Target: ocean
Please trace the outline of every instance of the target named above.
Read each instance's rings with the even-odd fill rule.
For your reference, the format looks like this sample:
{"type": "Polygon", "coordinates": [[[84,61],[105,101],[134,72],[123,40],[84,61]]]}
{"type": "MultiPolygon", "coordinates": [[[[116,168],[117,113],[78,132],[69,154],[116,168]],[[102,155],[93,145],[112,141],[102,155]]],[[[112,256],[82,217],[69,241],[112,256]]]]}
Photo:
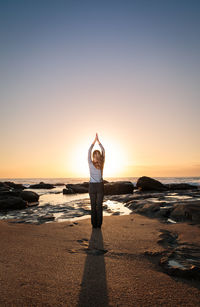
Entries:
{"type": "MultiPolygon", "coordinates": [[[[35,192],[40,195],[39,200],[39,206],[34,206],[20,210],[14,210],[6,212],[0,212],[0,220],[15,219],[19,222],[28,223],[33,223],[37,224],[45,222],[60,222],[67,221],[76,222],[81,219],[90,218],[90,201],[88,193],[74,194],[63,194],[63,189],[65,188],[65,184],[72,183],[82,183],[90,180],[88,178],[0,178],[0,182],[10,181],[23,184],[27,189],[35,192]],[[41,182],[41,181],[46,183],[57,184],[54,189],[34,189],[28,187],[32,184],[35,184],[41,182]]],[[[110,215],[114,214],[119,215],[130,214],[131,210],[129,209],[120,202],[111,200],[104,200],[103,203],[104,208],[103,215],[110,215]]],[[[158,180],[164,184],[169,183],[187,183],[200,186],[200,177],[152,177],[158,180]]],[[[131,181],[135,187],[138,177],[104,177],[105,180],[109,181],[131,181]]],[[[176,196],[172,194],[171,201],[176,196]]]]}
{"type": "MultiPolygon", "coordinates": [[[[89,181],[89,177],[85,177],[87,178],[0,178],[0,181],[12,181],[16,183],[21,183],[28,187],[31,184],[40,183],[38,182],[42,181],[46,183],[52,183],[50,184],[61,183],[65,184],[72,183],[81,183],[87,181],[89,181]]],[[[200,186],[200,177],[152,177],[157,180],[158,180],[164,184],[167,183],[188,183],[200,186]]],[[[104,177],[105,180],[112,181],[130,181],[135,185],[139,177],[104,177]]]]}

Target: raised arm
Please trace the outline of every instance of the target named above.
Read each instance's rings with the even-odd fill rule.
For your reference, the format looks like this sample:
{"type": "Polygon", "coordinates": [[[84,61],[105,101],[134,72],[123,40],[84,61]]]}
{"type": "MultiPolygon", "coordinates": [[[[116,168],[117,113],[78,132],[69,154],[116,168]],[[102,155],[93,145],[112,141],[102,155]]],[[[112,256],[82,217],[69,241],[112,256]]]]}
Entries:
{"type": "Polygon", "coordinates": [[[88,152],[88,163],[92,163],[91,156],[91,152],[94,145],[94,141],[90,146],[88,152]]]}
{"type": "Polygon", "coordinates": [[[92,163],[91,156],[91,152],[94,145],[97,139],[97,133],[93,142],[90,146],[88,152],[88,162],[89,164],[92,163]]]}
{"type": "Polygon", "coordinates": [[[102,144],[99,142],[99,145],[101,148],[104,159],[105,159],[105,150],[102,144]]]}
{"type": "Polygon", "coordinates": [[[105,150],[103,146],[99,140],[98,135],[96,132],[96,138],[98,142],[98,143],[102,150],[102,154],[104,158],[105,161],[105,150]]]}

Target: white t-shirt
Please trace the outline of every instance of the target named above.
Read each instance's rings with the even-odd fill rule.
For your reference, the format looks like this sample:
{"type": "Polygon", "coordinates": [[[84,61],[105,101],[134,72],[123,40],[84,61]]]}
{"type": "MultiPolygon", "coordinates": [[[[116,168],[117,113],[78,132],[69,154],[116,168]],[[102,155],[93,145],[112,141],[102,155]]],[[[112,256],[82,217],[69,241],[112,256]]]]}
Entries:
{"type": "MultiPolygon", "coordinates": [[[[88,160],[90,175],[90,181],[88,182],[103,182],[103,173],[101,169],[97,169],[94,165],[91,159],[91,152],[94,145],[93,143],[92,143],[88,151],[88,160]]],[[[105,160],[105,150],[102,144],[100,142],[99,145],[101,147],[103,156],[104,158],[104,162],[105,160]]]]}

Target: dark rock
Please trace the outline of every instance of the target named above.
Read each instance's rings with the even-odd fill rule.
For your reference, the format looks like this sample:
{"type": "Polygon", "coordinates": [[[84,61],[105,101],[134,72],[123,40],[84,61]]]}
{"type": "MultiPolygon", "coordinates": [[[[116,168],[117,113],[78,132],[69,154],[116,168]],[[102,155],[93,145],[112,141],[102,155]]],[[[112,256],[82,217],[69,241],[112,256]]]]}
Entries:
{"type": "Polygon", "coordinates": [[[55,186],[52,184],[41,182],[38,184],[33,184],[29,186],[30,190],[31,188],[36,189],[53,189],[55,186]]]}
{"type": "Polygon", "coordinates": [[[12,188],[15,189],[21,189],[22,190],[26,188],[26,187],[21,184],[17,184],[13,182],[9,181],[4,181],[6,182],[1,182],[1,186],[6,187],[12,188]]]}
{"type": "Polygon", "coordinates": [[[200,280],[200,247],[192,244],[184,243],[186,244],[181,244],[177,247],[171,252],[168,252],[165,256],[160,259],[160,264],[164,270],[164,271],[170,275],[189,279],[195,279],[200,280]]]}
{"type": "Polygon", "coordinates": [[[113,182],[105,183],[104,186],[104,195],[111,195],[124,194],[128,194],[133,193],[134,187],[133,183],[130,181],[115,181],[117,182],[113,182]]]}
{"type": "Polygon", "coordinates": [[[166,247],[168,248],[172,248],[177,247],[178,243],[177,241],[178,237],[178,234],[174,232],[171,232],[165,229],[162,229],[160,230],[161,234],[159,235],[160,239],[156,242],[159,244],[166,248],[166,247]]]}
{"type": "Polygon", "coordinates": [[[160,193],[153,191],[155,192],[150,193],[146,191],[138,191],[138,190],[129,194],[115,195],[112,196],[108,199],[116,200],[120,202],[126,203],[126,206],[128,202],[133,201],[140,200],[144,201],[145,199],[154,198],[159,199],[157,198],[162,196],[164,200],[164,193],[160,193]]]}
{"type": "Polygon", "coordinates": [[[0,182],[0,191],[9,191],[11,188],[9,185],[4,182],[0,182]]]}
{"type": "Polygon", "coordinates": [[[39,195],[36,193],[32,191],[23,191],[20,193],[20,197],[21,196],[23,200],[25,200],[29,202],[37,202],[39,199],[39,195]]]}
{"type": "Polygon", "coordinates": [[[27,201],[23,200],[21,197],[9,196],[11,197],[6,197],[2,199],[0,199],[0,211],[4,211],[18,209],[23,209],[27,207],[28,205],[27,201]]]}
{"type": "Polygon", "coordinates": [[[185,183],[172,183],[170,184],[165,184],[165,187],[170,190],[184,190],[191,189],[195,190],[199,188],[197,186],[185,183]]]}
{"type": "Polygon", "coordinates": [[[200,223],[200,201],[190,201],[183,203],[175,204],[173,209],[170,215],[171,218],[177,221],[191,221],[195,223],[200,223]]]}
{"type": "Polygon", "coordinates": [[[140,207],[142,208],[144,205],[143,199],[142,201],[129,200],[131,201],[128,201],[125,205],[125,206],[134,211],[140,207]]]}
{"type": "Polygon", "coordinates": [[[81,185],[86,188],[89,188],[89,182],[83,182],[81,185]]]}
{"type": "Polygon", "coordinates": [[[76,184],[66,184],[67,189],[69,189],[73,191],[75,193],[88,193],[88,187],[85,186],[85,183],[80,183],[76,184]]]}
{"type": "Polygon", "coordinates": [[[2,194],[10,191],[10,188],[9,187],[5,188],[6,187],[0,187],[0,196],[2,194]]]}
{"type": "MultiPolygon", "coordinates": [[[[133,193],[134,186],[133,186],[132,182],[128,181],[106,182],[108,181],[104,180],[104,195],[109,195],[133,193]]],[[[83,193],[88,193],[89,191],[89,182],[83,182],[85,183],[71,184],[66,184],[66,189],[63,189],[63,194],[83,193]]]]}
{"type": "Polygon", "coordinates": [[[160,205],[155,203],[156,204],[149,203],[144,204],[142,207],[140,207],[134,211],[137,213],[142,214],[143,214],[147,216],[152,217],[154,216],[156,212],[160,211],[160,205]]]}
{"type": "Polygon", "coordinates": [[[162,183],[157,180],[154,179],[146,176],[142,176],[144,177],[140,177],[137,181],[136,186],[139,190],[145,191],[154,190],[159,191],[163,191],[167,189],[162,183]]]}
{"type": "Polygon", "coordinates": [[[113,215],[120,215],[120,212],[115,212],[113,213],[111,214],[113,215]]]}
{"type": "Polygon", "coordinates": [[[56,218],[52,215],[54,214],[46,214],[48,215],[44,215],[37,218],[40,223],[42,223],[48,221],[52,221],[56,218]]]}
{"type": "Polygon", "coordinates": [[[186,242],[182,243],[178,241],[178,234],[164,229],[160,229],[161,234],[159,236],[161,239],[157,242],[161,245],[166,249],[161,253],[161,257],[159,263],[166,273],[170,275],[179,277],[184,278],[192,278],[200,280],[200,247],[196,245],[186,242]]]}
{"type": "Polygon", "coordinates": [[[10,196],[19,196],[20,198],[20,195],[22,191],[23,190],[20,190],[16,189],[18,190],[13,189],[15,190],[10,190],[0,191],[0,198],[2,198],[10,196]]]}
{"type": "Polygon", "coordinates": [[[164,207],[160,206],[160,210],[155,213],[154,217],[159,218],[167,218],[169,217],[171,212],[173,209],[173,207],[172,206],[166,207],[164,207]]]}
{"type": "Polygon", "coordinates": [[[75,192],[70,188],[66,188],[68,189],[63,189],[63,194],[74,194],[75,192]]]}
{"type": "Polygon", "coordinates": [[[167,217],[169,217],[171,210],[172,212],[173,207],[172,205],[168,206],[165,206],[165,203],[155,202],[148,201],[144,199],[139,199],[141,200],[136,199],[138,200],[131,200],[124,205],[133,211],[133,212],[144,215],[150,217],[160,218],[163,219],[167,217]]]}

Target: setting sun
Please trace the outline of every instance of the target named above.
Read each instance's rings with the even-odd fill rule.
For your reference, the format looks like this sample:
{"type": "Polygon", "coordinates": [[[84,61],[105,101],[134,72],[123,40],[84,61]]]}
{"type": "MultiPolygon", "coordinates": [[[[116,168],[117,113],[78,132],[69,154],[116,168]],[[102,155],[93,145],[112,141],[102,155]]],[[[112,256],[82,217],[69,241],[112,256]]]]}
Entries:
{"type": "MultiPolygon", "coordinates": [[[[200,75],[197,65],[200,55],[197,44],[199,37],[199,19],[195,14],[200,10],[195,5],[187,4],[169,5],[167,1],[163,1],[169,10],[161,9],[162,5],[143,5],[143,1],[128,1],[127,6],[121,1],[115,1],[111,4],[93,1],[87,4],[83,1],[43,1],[39,1],[37,6],[35,0],[33,6],[20,1],[2,1],[1,18],[4,41],[0,58],[2,62],[2,78],[0,83],[1,107],[0,116],[1,130],[1,155],[0,178],[90,178],[87,157],[89,147],[97,131],[106,153],[103,173],[104,177],[132,177],[144,175],[155,176],[200,176],[200,147],[198,142],[200,105],[198,100],[200,75]],[[190,16],[186,21],[185,17],[191,10],[195,11],[189,28],[190,16]],[[170,18],[161,18],[162,14],[169,14],[170,18]],[[179,15],[183,8],[183,17],[179,15]]],[[[94,148],[100,149],[97,142],[94,148]]]]}
{"type": "MultiPolygon", "coordinates": [[[[105,177],[109,177],[120,176],[123,172],[124,167],[126,159],[126,156],[120,144],[114,141],[109,141],[103,138],[100,140],[105,150],[105,161],[103,175],[105,177]]],[[[76,146],[74,146],[71,152],[70,161],[69,165],[72,172],[75,176],[84,177],[89,177],[88,156],[88,152],[89,148],[92,143],[93,138],[90,143],[86,139],[83,144],[82,142],[76,146]]],[[[92,152],[97,149],[101,151],[101,149],[97,142],[96,142],[93,148],[92,152]]]]}

